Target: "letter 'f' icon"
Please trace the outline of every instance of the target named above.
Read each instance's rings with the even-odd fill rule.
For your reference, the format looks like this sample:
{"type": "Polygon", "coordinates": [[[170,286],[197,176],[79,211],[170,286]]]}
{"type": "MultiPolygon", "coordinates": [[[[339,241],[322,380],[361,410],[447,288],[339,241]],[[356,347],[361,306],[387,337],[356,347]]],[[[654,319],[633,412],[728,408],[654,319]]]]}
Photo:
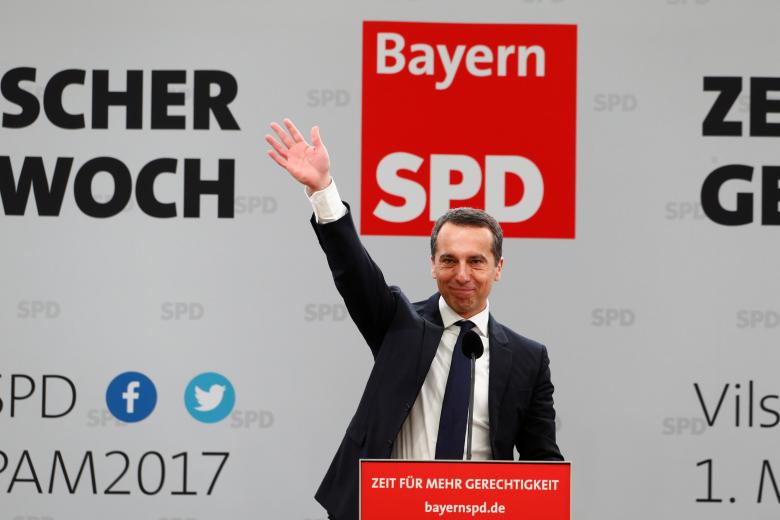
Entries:
{"type": "Polygon", "coordinates": [[[136,400],[141,396],[136,390],[140,387],[140,381],[132,381],[127,384],[126,391],[122,393],[122,397],[126,403],[126,414],[134,414],[134,404],[136,400]]]}
{"type": "Polygon", "coordinates": [[[141,421],[150,415],[156,406],[157,396],[155,385],[146,375],[138,372],[124,372],[113,379],[109,385],[106,394],[106,403],[109,410],[116,419],[129,423],[141,421]]]}

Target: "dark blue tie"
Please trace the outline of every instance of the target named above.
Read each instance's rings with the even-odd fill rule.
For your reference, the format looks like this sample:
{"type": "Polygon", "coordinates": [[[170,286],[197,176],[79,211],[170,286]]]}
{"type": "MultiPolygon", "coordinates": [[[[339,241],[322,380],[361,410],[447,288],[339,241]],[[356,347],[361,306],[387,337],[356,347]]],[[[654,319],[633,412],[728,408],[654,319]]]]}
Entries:
{"type": "Polygon", "coordinates": [[[455,323],[460,326],[460,331],[453,350],[453,354],[443,400],[437,439],[435,457],[437,459],[462,460],[466,434],[469,390],[470,365],[469,360],[462,352],[462,344],[465,334],[475,326],[471,321],[461,320],[455,323]]]}

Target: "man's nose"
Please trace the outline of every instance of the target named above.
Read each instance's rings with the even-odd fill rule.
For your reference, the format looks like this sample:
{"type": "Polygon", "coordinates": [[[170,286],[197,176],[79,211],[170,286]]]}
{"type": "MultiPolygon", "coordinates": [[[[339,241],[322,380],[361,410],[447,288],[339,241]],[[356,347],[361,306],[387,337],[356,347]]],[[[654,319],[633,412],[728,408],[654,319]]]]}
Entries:
{"type": "Polygon", "coordinates": [[[463,262],[458,264],[458,268],[456,274],[456,280],[462,283],[467,283],[470,279],[470,268],[467,263],[463,262]]]}

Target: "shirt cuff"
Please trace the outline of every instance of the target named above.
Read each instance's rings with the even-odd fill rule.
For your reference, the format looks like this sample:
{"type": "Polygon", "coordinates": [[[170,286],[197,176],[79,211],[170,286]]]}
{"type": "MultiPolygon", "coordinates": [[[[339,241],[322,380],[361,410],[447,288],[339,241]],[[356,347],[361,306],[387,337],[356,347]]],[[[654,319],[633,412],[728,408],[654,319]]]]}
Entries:
{"type": "Polygon", "coordinates": [[[335,180],[331,179],[331,183],[326,187],[318,191],[311,193],[309,189],[305,187],[305,192],[312,206],[317,223],[322,224],[326,224],[337,220],[346,215],[347,209],[341,199],[335,184],[335,180]]]}

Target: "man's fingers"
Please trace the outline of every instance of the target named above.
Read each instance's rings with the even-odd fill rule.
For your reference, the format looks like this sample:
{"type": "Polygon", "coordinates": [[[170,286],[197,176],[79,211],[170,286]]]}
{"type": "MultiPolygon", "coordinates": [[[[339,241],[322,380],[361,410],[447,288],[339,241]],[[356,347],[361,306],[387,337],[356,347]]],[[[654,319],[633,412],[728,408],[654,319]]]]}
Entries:
{"type": "Polygon", "coordinates": [[[295,144],[293,140],[287,134],[276,122],[272,122],[270,126],[279,137],[284,144],[287,148],[291,148],[295,144]]]}
{"type": "Polygon", "coordinates": [[[319,132],[319,128],[318,126],[314,126],[311,130],[311,135],[313,146],[316,148],[322,147],[322,143],[319,132]]]}
{"type": "Polygon", "coordinates": [[[286,159],[287,157],[287,149],[284,147],[270,135],[266,133],[265,139],[274,149],[280,156],[286,159]]]}
{"type": "Polygon", "coordinates": [[[286,159],[281,156],[276,152],[272,150],[268,150],[268,155],[276,162],[281,166],[286,169],[287,169],[287,163],[286,159]]]}
{"type": "Polygon", "coordinates": [[[301,134],[292,122],[292,121],[286,118],[283,121],[290,134],[293,138],[295,142],[303,142],[304,140],[301,134]]]}

